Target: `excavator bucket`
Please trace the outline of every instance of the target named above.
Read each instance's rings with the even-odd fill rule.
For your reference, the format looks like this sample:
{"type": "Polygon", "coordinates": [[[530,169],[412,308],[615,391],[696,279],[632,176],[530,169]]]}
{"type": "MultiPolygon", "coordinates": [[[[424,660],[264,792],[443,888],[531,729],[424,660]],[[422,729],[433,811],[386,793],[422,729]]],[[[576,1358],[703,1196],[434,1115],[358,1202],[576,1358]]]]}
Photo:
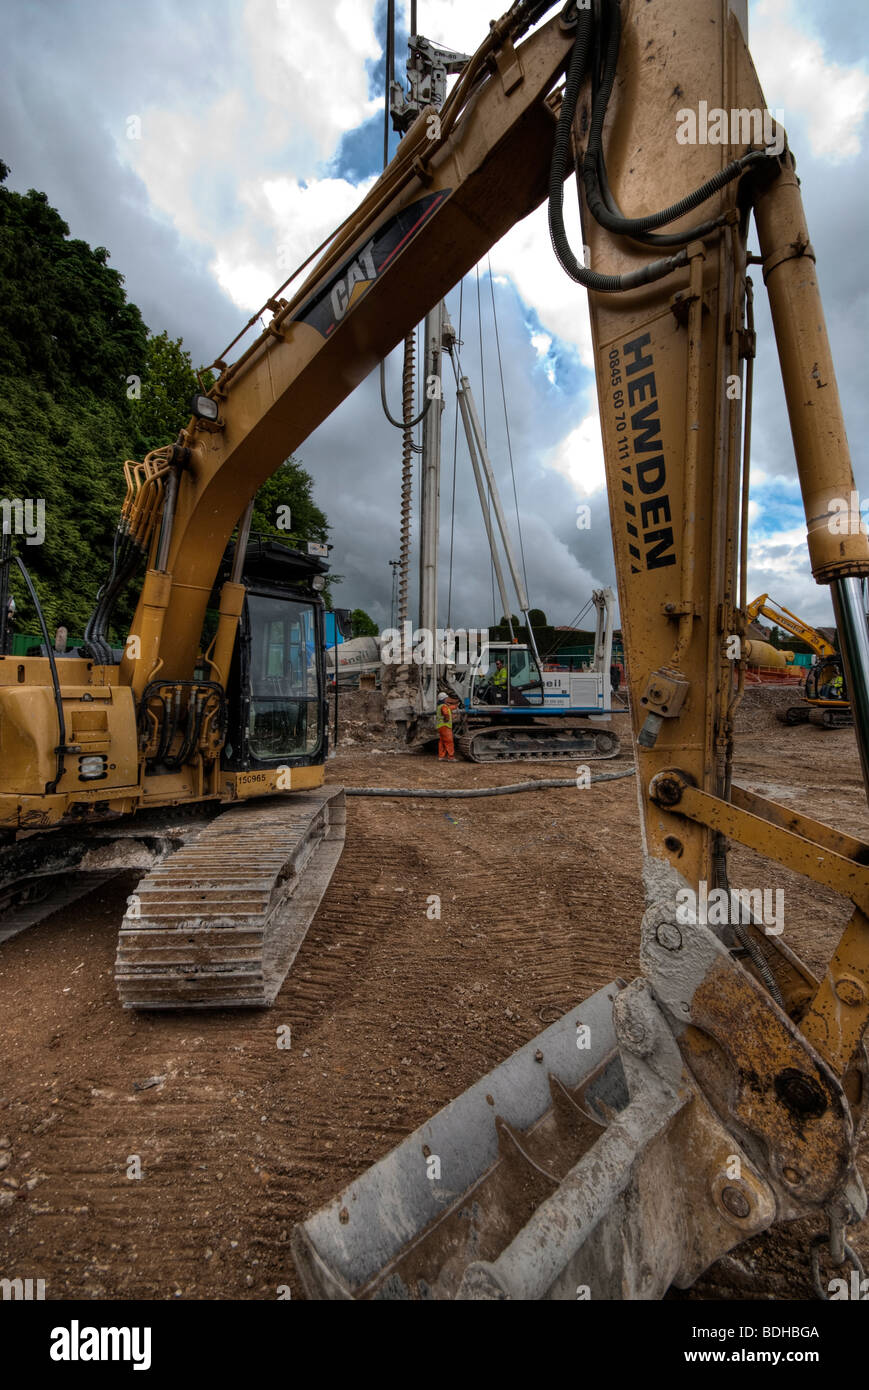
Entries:
{"type": "Polygon", "coordinates": [[[621,983],[614,983],[547,1028],[426,1123],[316,1215],[293,1232],[296,1265],[310,1298],[455,1297],[466,1269],[473,1261],[493,1258],[507,1245],[530,1214],[550,1194],[611,1117],[628,1103],[624,1076],[615,1047],[611,1008],[621,983]]]}
{"type": "Polygon", "coordinates": [[[346,812],[343,788],[329,786],[269,801],[242,806],[222,814],[195,839],[157,866],[138,884],[121,927],[114,975],[123,1006],[144,1009],[259,1007],[271,1005],[300,947],[340,857],[344,844],[346,812]]]}
{"type": "Polygon", "coordinates": [[[328,1299],[529,1299],[548,1298],[645,1299],[660,1297],[672,1283],[688,1286],[719,1251],[739,1242],[771,1222],[776,1205],[747,1162],[726,1203],[712,1210],[686,1200],[696,1183],[721,1189],[734,1148],[681,1063],[678,1048],[643,979],[626,987],[616,981],[558,1020],[443,1110],[293,1232],[294,1258],[307,1296],[328,1299]]]}

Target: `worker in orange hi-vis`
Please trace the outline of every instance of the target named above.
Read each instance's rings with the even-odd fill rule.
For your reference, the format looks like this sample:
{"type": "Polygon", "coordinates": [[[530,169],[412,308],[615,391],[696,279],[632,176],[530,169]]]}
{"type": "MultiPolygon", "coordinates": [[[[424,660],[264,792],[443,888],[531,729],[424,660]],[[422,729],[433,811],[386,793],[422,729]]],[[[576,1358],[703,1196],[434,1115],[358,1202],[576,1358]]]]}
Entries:
{"type": "Polygon", "coordinates": [[[437,718],[437,726],[439,737],[438,758],[454,760],[454,751],[452,705],[449,694],[441,690],[438,695],[437,718]]]}

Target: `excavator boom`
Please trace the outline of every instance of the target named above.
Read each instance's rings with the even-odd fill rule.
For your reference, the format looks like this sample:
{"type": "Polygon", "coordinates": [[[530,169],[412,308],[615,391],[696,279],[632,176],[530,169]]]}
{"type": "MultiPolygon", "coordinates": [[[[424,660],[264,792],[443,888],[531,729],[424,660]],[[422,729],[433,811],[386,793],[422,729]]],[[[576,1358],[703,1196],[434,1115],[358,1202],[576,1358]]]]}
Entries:
{"type": "Polygon", "coordinates": [[[782,605],[770,599],[768,594],[763,594],[753,601],[746,610],[746,624],[753,622],[761,615],[806,643],[819,657],[828,658],[836,655],[836,648],[819,632],[782,605]]]}

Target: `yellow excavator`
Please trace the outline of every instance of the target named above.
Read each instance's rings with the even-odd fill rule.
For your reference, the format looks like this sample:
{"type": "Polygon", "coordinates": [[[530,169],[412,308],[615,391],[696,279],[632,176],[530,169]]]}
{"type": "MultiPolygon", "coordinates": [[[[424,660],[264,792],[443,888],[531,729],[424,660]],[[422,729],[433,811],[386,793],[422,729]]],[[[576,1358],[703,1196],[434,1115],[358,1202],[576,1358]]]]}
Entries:
{"type": "Polygon", "coordinates": [[[823,635],[785,607],[764,594],[753,600],[746,610],[746,627],[762,615],[809,646],[819,660],[807,673],[803,691],[805,703],[789,707],[781,713],[781,721],[790,725],[814,722],[825,728],[847,727],[852,723],[842,658],[834,646],[823,635]]]}
{"type": "MultiPolygon", "coordinates": [[[[323,787],[323,730],[306,734],[285,701],[319,696],[281,592],[256,609],[245,576],[247,519],[255,490],[513,224],[547,200],[554,250],[570,279],[588,291],[639,786],[647,908],[641,926],[641,974],[579,1003],[294,1230],[294,1257],[309,1296],[333,1298],[653,1298],[691,1283],[722,1254],[772,1225],[812,1214],[828,1222],[813,1251],[816,1287],[824,1291],[820,1262],[859,1265],[846,1232],[867,1210],[855,1158],[866,1105],[865,1030],[869,1014],[869,845],[737,786],[732,777],[734,716],[744,685],[744,664],[734,691],[731,638],[744,631],[753,332],[748,265],[758,262],[768,291],[805,508],[813,576],[831,587],[864,773],[869,772],[869,646],[859,584],[869,572],[869,543],[858,525],[842,537],[838,499],[857,496],[793,156],[767,110],[747,49],[747,0],[596,0],[593,4],[519,0],[490,30],[439,109],[422,100],[390,165],[322,252],[267,303],[268,326],[251,344],[215,362],[218,377],[175,442],[133,470],[115,570],[83,657],[0,662],[0,820],[16,852],[49,855],[54,834],[184,809],[231,805],[156,870],[163,882],[136,895],[122,931],[119,973],[127,1003],[192,1003],[245,1002],[244,964],[265,977],[268,922],[284,968],[287,912],[297,933],[312,910],[305,868],[341,834],[337,794],[323,787]],[[850,898],[854,912],[820,980],[764,919],[763,886],[749,906],[727,880],[728,840],[850,898]],[[120,662],[104,637],[115,584],[127,571],[126,538],[148,559],[136,615],[120,662]],[[576,172],[585,248],[571,248],[564,224],[565,181],[576,172]],[[207,895],[218,868],[238,875],[211,910],[207,895]],[[704,907],[712,891],[730,905],[726,920],[712,926],[704,907]],[[216,586],[219,617],[213,638],[204,629],[216,586]],[[746,248],[752,215],[761,255],[746,248]]],[[[576,821],[589,815],[578,788],[576,821]]]]}

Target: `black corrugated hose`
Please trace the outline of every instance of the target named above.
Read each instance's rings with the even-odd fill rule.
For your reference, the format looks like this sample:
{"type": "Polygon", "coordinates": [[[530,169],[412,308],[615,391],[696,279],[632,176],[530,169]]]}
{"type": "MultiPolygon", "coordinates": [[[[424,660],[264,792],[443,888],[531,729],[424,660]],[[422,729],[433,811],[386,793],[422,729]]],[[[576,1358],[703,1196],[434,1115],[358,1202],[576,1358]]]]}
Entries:
{"type": "Polygon", "coordinates": [[[674,256],[653,262],[625,275],[604,275],[579,265],[570,247],[563,222],[563,184],[570,156],[571,132],[582,84],[587,74],[591,39],[601,37],[590,9],[579,12],[577,37],[570,63],[558,123],[550,179],[549,217],[551,237],[556,254],[567,274],[590,290],[607,293],[623,292],[665,277],[688,262],[685,243],[709,234],[722,224],[718,217],[683,232],[651,237],[653,229],[682,218],[742,174],[750,164],[768,158],[763,151],[752,151],[726,166],[691,194],[659,212],[631,219],[622,214],[609,189],[602,146],[603,125],[616,73],[621,36],[621,13],[619,0],[604,0],[603,15],[607,30],[602,73],[594,75],[593,108],[587,149],[581,170],[588,206],[596,220],[609,231],[660,246],[680,245],[684,248],[674,256]]]}

